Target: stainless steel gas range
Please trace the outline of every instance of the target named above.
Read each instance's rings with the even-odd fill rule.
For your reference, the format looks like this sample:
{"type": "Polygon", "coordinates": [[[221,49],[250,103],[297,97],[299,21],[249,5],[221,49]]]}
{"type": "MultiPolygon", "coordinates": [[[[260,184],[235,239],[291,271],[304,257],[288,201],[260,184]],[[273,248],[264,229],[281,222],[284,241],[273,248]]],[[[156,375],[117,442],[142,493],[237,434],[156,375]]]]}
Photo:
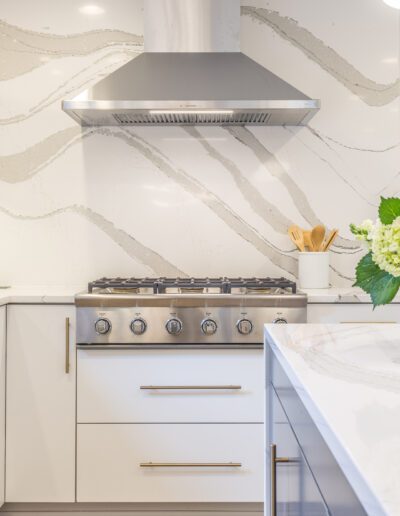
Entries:
{"type": "Polygon", "coordinates": [[[103,278],[89,284],[87,292],[76,295],[77,319],[77,346],[83,348],[195,348],[262,348],[264,323],[306,323],[307,307],[306,294],[296,293],[296,284],[283,278],[145,278],[113,279],[103,278]]]}

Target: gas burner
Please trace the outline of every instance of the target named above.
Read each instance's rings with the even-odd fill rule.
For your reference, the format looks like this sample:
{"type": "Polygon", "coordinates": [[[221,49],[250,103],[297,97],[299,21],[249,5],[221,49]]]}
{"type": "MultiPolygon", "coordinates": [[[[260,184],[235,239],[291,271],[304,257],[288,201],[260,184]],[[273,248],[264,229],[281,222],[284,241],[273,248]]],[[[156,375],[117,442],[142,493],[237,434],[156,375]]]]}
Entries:
{"type": "Polygon", "coordinates": [[[226,285],[227,279],[221,277],[219,278],[160,278],[158,281],[158,293],[163,294],[201,294],[226,293],[227,291],[226,285]]]}
{"type": "Polygon", "coordinates": [[[157,279],[149,278],[104,278],[88,283],[88,292],[93,293],[94,289],[97,293],[106,294],[131,294],[148,293],[157,294],[157,279]]]}
{"type": "Polygon", "coordinates": [[[279,295],[291,293],[296,294],[296,283],[284,278],[228,278],[224,277],[214,278],[169,278],[162,277],[158,278],[103,278],[89,283],[88,288],[88,293],[111,294],[210,294],[230,294],[251,295],[255,294],[272,295],[279,295]]]}

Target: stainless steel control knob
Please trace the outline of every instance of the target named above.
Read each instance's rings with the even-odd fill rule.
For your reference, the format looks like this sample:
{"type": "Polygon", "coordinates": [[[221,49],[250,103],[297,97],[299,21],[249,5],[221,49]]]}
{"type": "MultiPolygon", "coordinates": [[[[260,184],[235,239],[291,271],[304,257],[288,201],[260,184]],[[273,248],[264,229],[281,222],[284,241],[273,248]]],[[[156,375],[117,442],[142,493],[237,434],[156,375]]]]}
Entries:
{"type": "Polygon", "coordinates": [[[167,321],[165,326],[168,333],[172,335],[177,335],[181,333],[183,326],[182,322],[177,318],[172,318],[167,321]]]}
{"type": "Polygon", "coordinates": [[[133,319],[130,325],[131,331],[136,335],[141,335],[145,332],[147,328],[147,324],[145,320],[141,318],[136,318],[134,319],[133,319]]]}
{"type": "Polygon", "coordinates": [[[105,318],[100,318],[98,319],[97,319],[94,326],[95,326],[95,330],[98,334],[103,335],[104,335],[110,332],[111,328],[111,324],[109,320],[105,318]]]}
{"type": "Polygon", "coordinates": [[[253,329],[253,325],[251,321],[248,319],[244,318],[237,321],[236,326],[239,333],[243,335],[247,335],[251,333],[253,329]]]}
{"type": "Polygon", "coordinates": [[[281,317],[279,317],[275,319],[272,322],[275,324],[287,324],[288,322],[285,318],[281,317]]]}
{"type": "Polygon", "coordinates": [[[216,333],[217,329],[217,324],[213,319],[207,318],[208,319],[204,319],[201,323],[201,331],[206,335],[212,335],[216,333]]]}

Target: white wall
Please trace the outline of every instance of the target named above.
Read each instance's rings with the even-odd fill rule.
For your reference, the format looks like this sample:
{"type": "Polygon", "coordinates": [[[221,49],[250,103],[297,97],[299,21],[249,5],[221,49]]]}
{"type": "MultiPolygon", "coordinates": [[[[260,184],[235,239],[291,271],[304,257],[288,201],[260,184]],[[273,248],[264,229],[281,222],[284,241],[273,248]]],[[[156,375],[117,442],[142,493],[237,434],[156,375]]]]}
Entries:
{"type": "Polygon", "coordinates": [[[321,98],[322,110],[305,128],[254,127],[229,129],[217,128],[197,128],[81,129],[60,108],[61,99],[73,96],[142,51],[143,22],[142,1],[132,0],[69,0],[63,3],[52,0],[1,0],[0,9],[0,219],[1,228],[0,283],[23,284],[84,282],[105,275],[291,275],[296,272],[296,255],[285,231],[292,220],[306,227],[319,222],[340,229],[342,237],[332,251],[332,284],[350,285],[355,265],[363,252],[349,235],[348,224],[368,217],[375,218],[380,195],[394,195],[400,192],[400,133],[399,68],[400,12],[384,4],[382,0],[339,0],[332,2],[317,0],[242,0],[242,51],[312,97],[321,98]],[[98,5],[98,14],[85,14],[78,10],[86,5],[98,5]]]}

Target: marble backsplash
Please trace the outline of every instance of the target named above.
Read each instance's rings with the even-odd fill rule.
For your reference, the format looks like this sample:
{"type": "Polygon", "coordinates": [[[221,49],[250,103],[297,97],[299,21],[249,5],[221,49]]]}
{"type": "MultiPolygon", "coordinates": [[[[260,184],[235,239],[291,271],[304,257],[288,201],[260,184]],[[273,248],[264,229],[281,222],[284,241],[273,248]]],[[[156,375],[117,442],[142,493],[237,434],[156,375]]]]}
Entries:
{"type": "Polygon", "coordinates": [[[339,228],[341,235],[331,252],[331,283],[337,287],[351,284],[356,263],[364,252],[348,231],[349,222],[376,217],[380,196],[400,195],[400,12],[377,0],[339,0],[331,3],[318,0],[242,0],[241,50],[313,98],[321,98],[322,110],[304,127],[203,127],[79,128],[61,109],[61,99],[73,96],[143,50],[143,0],[101,0],[88,4],[81,0],[58,2],[51,0],[1,0],[0,9],[0,218],[2,241],[0,260],[0,284],[78,284],[105,275],[258,275],[297,275],[297,253],[285,233],[292,221],[306,227],[319,223],[339,228]]]}

